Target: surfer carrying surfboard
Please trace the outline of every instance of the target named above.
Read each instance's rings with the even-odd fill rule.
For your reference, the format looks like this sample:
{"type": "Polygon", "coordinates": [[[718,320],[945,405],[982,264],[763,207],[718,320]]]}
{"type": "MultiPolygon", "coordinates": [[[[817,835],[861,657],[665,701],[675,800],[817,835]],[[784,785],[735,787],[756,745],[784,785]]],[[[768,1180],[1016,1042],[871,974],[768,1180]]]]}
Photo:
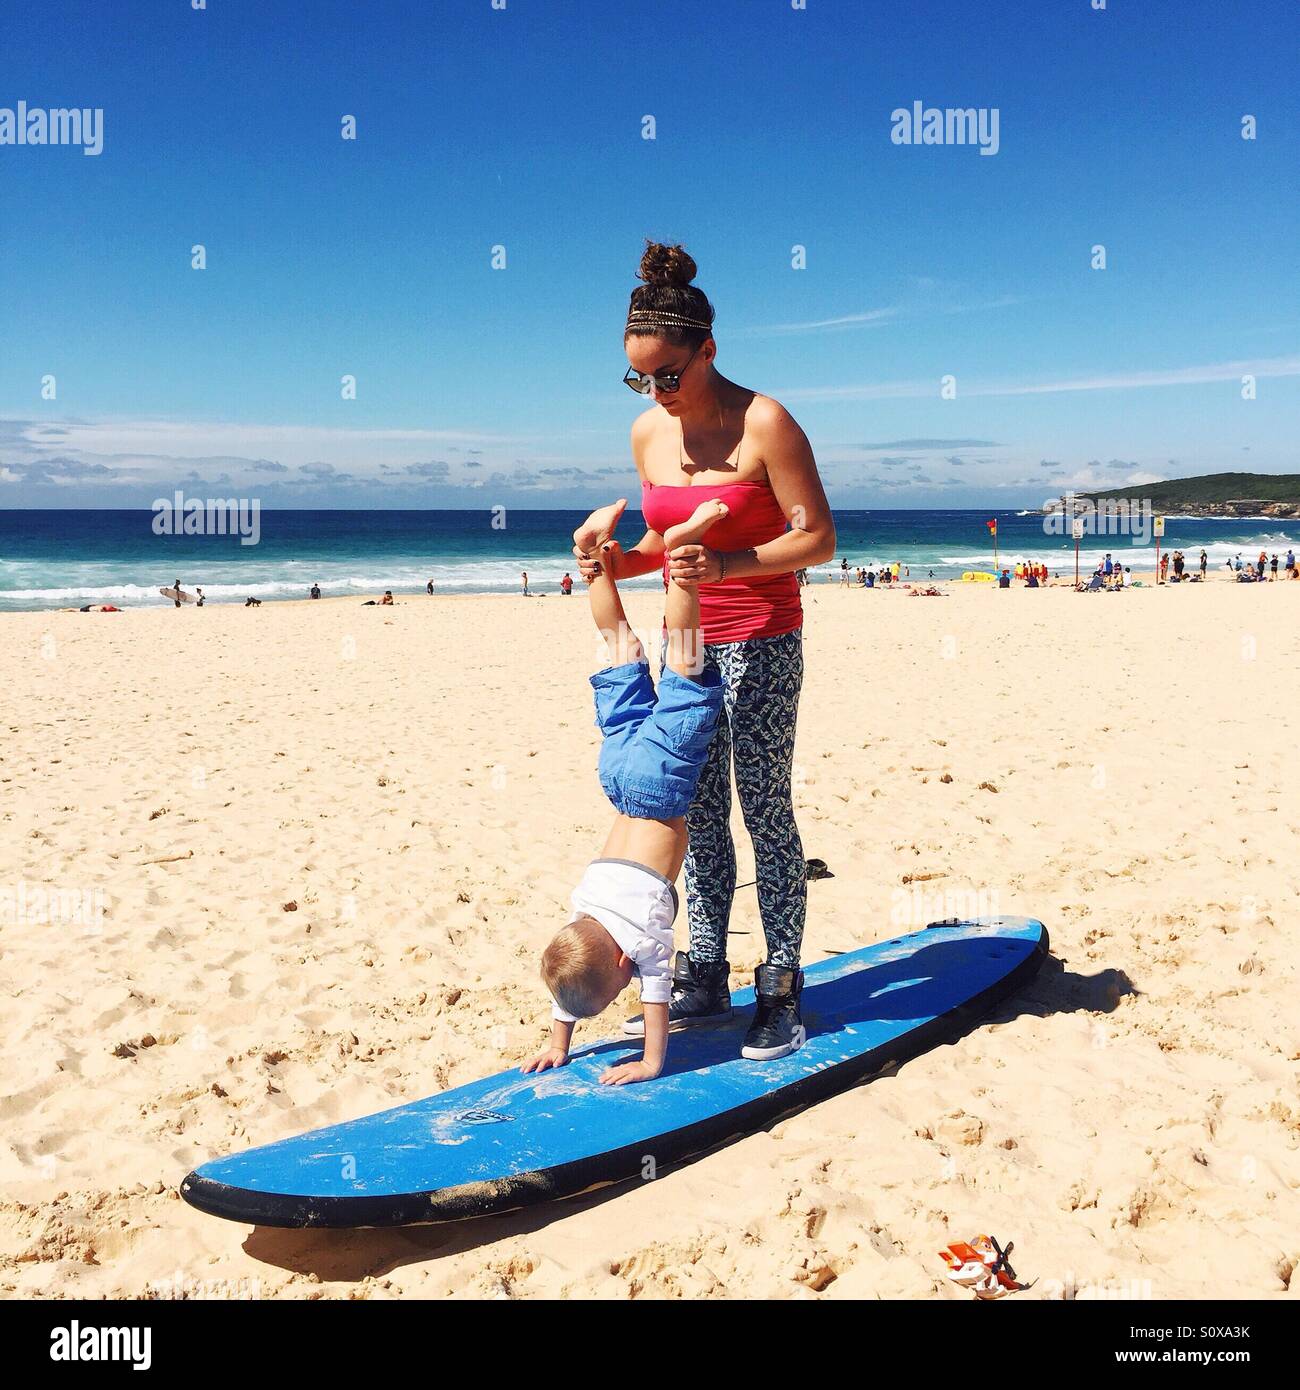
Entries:
{"type": "MultiPolygon", "coordinates": [[[[599,1078],[603,1084],[620,1085],[654,1078],[662,1069],[667,1049],[673,961],[673,923],[679,907],[675,885],[687,848],[686,816],[717,725],[725,689],[716,670],[705,668],[697,581],[676,579],[669,585],[665,607],[666,658],[657,693],[644,649],[629,625],[613,573],[602,567],[587,588],[593,617],[606,642],[611,665],[592,676],[597,722],[603,734],[598,777],[617,814],[599,859],[592,861],[570,899],[574,919],[559,931],[543,953],[541,974],[554,1002],[551,1046],[521,1069],[527,1073],[565,1064],[576,1020],[601,1014],[635,977],[639,980],[644,1020],[644,1051],[641,1060],[608,1068],[599,1078]]],[[[687,519],[663,533],[666,550],[699,542],[710,526],[728,513],[726,504],[710,498],[687,519]]],[[[612,536],[627,502],[623,499],[593,513],[575,534],[575,546],[592,553],[612,536]]]]}

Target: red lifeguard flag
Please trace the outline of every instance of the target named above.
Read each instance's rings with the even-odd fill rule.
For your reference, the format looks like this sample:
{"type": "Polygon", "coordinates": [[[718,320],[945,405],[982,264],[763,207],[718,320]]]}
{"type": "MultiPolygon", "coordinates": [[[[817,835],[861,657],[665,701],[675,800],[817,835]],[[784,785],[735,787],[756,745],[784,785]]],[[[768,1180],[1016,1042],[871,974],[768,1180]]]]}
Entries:
{"type": "Polygon", "coordinates": [[[996,534],[997,530],[997,519],[991,519],[986,522],[986,525],[992,533],[996,534]]]}

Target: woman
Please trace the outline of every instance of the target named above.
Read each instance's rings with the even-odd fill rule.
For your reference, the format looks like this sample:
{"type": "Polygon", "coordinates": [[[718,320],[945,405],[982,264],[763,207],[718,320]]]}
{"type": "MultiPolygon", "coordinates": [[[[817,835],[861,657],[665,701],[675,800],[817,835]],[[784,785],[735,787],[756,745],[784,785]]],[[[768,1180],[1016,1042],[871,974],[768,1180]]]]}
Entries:
{"type": "Polygon", "coordinates": [[[687,820],[689,843],[685,866],[690,951],[676,953],[669,1027],[684,1028],[731,1015],[725,938],[736,879],[735,851],[729,828],[733,757],[736,789],[755,853],[759,903],[768,956],[756,973],[757,1008],[742,1053],[760,1061],[794,1052],[806,1039],[798,1004],[803,980],[799,966],[806,905],[806,866],[792,808],[791,779],[797,708],[803,669],[801,599],[795,572],[833,558],[836,531],[808,441],[797,423],[776,401],[724,378],[715,368],[714,311],[703,291],[691,285],[697,265],[681,247],[647,243],[625,326],[626,383],[656,403],[633,422],[631,440],[648,531],[631,550],[610,541],[594,556],[574,549],[586,583],[602,564],[612,565],[619,580],[664,568],[665,577],[699,582],[705,664],[718,670],[726,688],[724,711],[687,820]],[[713,496],[727,503],[730,514],[710,529],[710,545],[690,545],[665,556],[662,533],[713,496]]]}

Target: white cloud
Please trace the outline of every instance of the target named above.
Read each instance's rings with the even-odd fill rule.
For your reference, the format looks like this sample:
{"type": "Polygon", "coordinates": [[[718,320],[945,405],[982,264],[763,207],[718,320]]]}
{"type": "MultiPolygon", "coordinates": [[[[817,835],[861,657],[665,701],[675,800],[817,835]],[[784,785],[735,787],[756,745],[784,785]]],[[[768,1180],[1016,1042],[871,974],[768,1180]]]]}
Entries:
{"type": "MultiPolygon", "coordinates": [[[[1010,396],[1090,391],[1143,389],[1237,381],[1248,374],[1262,379],[1300,376],[1300,356],[1295,355],[1146,371],[1122,372],[1033,383],[1002,383],[970,384],[963,379],[958,387],[960,398],[1010,396]]],[[[939,373],[928,381],[882,382],[830,387],[789,388],[772,392],[781,400],[865,400],[903,398],[939,398],[939,373]]]]}

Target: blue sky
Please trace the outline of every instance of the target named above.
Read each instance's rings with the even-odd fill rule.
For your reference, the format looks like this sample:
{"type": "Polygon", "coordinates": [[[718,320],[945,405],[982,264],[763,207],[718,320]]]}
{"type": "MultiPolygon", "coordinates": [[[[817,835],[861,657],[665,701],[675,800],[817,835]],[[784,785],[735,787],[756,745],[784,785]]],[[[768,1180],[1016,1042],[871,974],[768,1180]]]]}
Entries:
{"type": "Polygon", "coordinates": [[[1134,0],[921,0],[908,5],[859,0],[658,0],[651,6],[568,0],[261,3],[74,0],[58,7],[14,6],[6,16],[0,106],[103,108],[103,149],[0,145],[0,506],[144,505],[173,491],[259,497],[265,506],[578,506],[633,485],[627,431],[642,403],[624,387],[621,329],[644,237],[684,242],[716,307],[720,371],[785,403],[809,433],[834,506],[1022,506],[1076,485],[1117,485],[1224,470],[1300,472],[1300,272],[1296,269],[1299,10],[1287,0],[1139,4],[1134,0]],[[923,106],[997,109],[999,148],[893,143],[891,112],[923,106]],[[357,140],[340,139],[343,116],[356,116],[357,140]],[[206,247],[207,269],[190,268],[192,245],[206,247]],[[1107,269],[1090,268],[1093,245],[1106,246],[1107,269]],[[341,399],[343,375],[356,376],[357,399],[341,399]],[[1244,115],[1257,119],[1258,139],[1240,138],[1244,115]]]}

